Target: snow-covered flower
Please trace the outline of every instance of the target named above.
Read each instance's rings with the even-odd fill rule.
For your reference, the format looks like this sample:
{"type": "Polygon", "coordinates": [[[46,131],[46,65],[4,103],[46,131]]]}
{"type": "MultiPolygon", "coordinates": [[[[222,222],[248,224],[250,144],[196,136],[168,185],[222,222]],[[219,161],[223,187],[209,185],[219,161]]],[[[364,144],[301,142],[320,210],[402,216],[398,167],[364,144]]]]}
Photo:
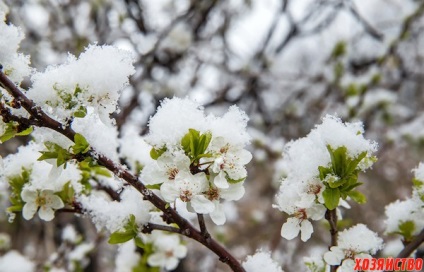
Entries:
{"type": "Polygon", "coordinates": [[[27,203],[23,206],[22,215],[26,220],[30,220],[38,210],[39,217],[46,221],[50,221],[54,218],[54,214],[55,210],[59,209],[64,207],[64,203],[60,197],[54,194],[53,190],[31,190],[26,188],[22,190],[21,196],[23,201],[27,203]]]}
{"type": "Polygon", "coordinates": [[[359,224],[339,233],[338,238],[338,246],[331,247],[329,251],[324,254],[324,259],[327,264],[332,265],[341,265],[339,269],[342,271],[353,271],[354,263],[354,258],[371,258],[370,254],[374,254],[383,247],[383,240],[378,237],[376,233],[370,230],[364,224],[359,224]]]}
{"type": "Polygon", "coordinates": [[[258,250],[254,255],[250,256],[247,257],[245,262],[242,263],[243,268],[248,272],[266,271],[269,272],[283,272],[282,268],[278,264],[277,262],[272,259],[270,252],[265,252],[261,250],[258,250]]]}
{"type": "Polygon", "coordinates": [[[187,248],[180,243],[180,238],[176,235],[167,235],[162,233],[156,236],[153,241],[153,245],[154,253],[148,257],[147,261],[150,266],[161,267],[167,270],[172,270],[176,268],[180,259],[185,257],[187,253],[187,248]]]}
{"type": "Polygon", "coordinates": [[[203,214],[212,212],[215,208],[214,204],[203,195],[203,192],[207,191],[209,186],[208,181],[204,173],[200,173],[193,175],[187,172],[179,172],[176,176],[174,182],[165,182],[161,187],[161,194],[165,201],[172,203],[176,198],[180,198],[184,202],[188,203],[193,208],[195,212],[203,214]]]}
{"type": "Polygon", "coordinates": [[[168,181],[174,181],[177,174],[181,171],[189,171],[190,165],[190,159],[185,155],[181,152],[169,152],[167,151],[159,157],[156,161],[152,161],[151,163],[146,165],[141,174],[141,180],[146,184],[161,184],[168,181]]]}
{"type": "Polygon", "coordinates": [[[214,173],[218,174],[214,180],[214,184],[219,188],[228,188],[229,184],[227,180],[227,177],[232,180],[237,181],[241,181],[246,178],[247,174],[245,167],[252,159],[252,154],[248,151],[238,146],[234,146],[229,144],[223,137],[217,137],[212,140],[210,150],[215,154],[215,158],[211,168],[214,173]]]}
{"type": "Polygon", "coordinates": [[[215,207],[213,211],[209,213],[213,222],[218,225],[222,225],[225,223],[226,219],[225,213],[223,207],[223,203],[219,200],[223,199],[229,201],[235,201],[240,199],[244,195],[245,191],[244,187],[242,182],[234,184],[230,184],[228,188],[224,189],[219,188],[212,186],[205,192],[206,197],[213,203],[215,207]]]}

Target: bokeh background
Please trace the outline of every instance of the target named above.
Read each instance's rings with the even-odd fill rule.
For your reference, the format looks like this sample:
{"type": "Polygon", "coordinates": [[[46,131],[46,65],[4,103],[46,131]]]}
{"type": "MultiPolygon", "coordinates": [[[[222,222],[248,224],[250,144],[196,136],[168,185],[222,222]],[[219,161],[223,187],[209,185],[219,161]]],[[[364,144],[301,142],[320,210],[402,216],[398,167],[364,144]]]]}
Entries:
{"type": "MultiPolygon", "coordinates": [[[[305,271],[301,258],[316,252],[325,252],[331,239],[325,222],[314,222],[315,232],[307,244],[298,239],[287,241],[280,237],[280,230],[287,217],[272,207],[279,182],[284,176],[283,152],[285,143],[306,135],[325,114],[335,114],[347,121],[363,120],[367,137],[379,142],[378,163],[359,178],[365,183],[360,190],[368,197],[365,205],[352,204],[352,209],[343,211],[342,227],[364,222],[388,241],[394,238],[384,235],[384,207],[395,200],[410,195],[413,168],[423,161],[424,141],[424,5],[422,1],[404,0],[132,0],[4,0],[11,10],[6,21],[22,28],[26,36],[21,46],[21,52],[30,55],[32,66],[43,72],[48,65],[58,65],[66,60],[68,52],[77,56],[90,44],[110,44],[132,51],[137,71],[122,95],[121,108],[114,116],[121,132],[136,127],[141,136],[148,133],[148,120],[164,97],[189,97],[204,105],[206,111],[220,115],[235,103],[248,114],[254,159],[248,166],[249,175],[245,185],[247,192],[242,200],[226,207],[228,223],[221,227],[208,223],[211,233],[241,259],[261,248],[269,250],[286,271],[305,271]]],[[[107,244],[107,235],[97,232],[88,219],[60,213],[53,222],[42,222],[37,219],[24,223],[19,215],[12,225],[8,223],[2,206],[0,231],[11,234],[13,248],[41,263],[58,250],[57,242],[65,225],[72,223],[85,239],[96,243],[96,249],[91,253],[86,271],[115,271],[114,258],[117,248],[107,244]]],[[[176,271],[229,271],[212,254],[193,241],[187,241],[189,254],[176,271]]],[[[27,139],[19,137],[0,146],[0,153],[3,157],[16,151],[27,139]]],[[[21,87],[28,88],[32,82],[26,80],[21,87]]]]}

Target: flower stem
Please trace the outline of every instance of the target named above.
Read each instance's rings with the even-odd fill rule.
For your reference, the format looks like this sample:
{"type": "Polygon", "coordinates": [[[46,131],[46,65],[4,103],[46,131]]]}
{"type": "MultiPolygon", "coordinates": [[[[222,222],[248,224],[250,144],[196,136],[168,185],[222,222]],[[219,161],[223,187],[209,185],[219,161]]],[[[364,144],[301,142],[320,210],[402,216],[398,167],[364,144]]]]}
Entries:
{"type": "MultiPolygon", "coordinates": [[[[327,209],[325,216],[326,220],[329,222],[330,228],[331,239],[331,243],[330,247],[335,246],[337,246],[337,236],[338,232],[337,227],[337,216],[336,209],[331,210],[327,209]]],[[[337,270],[338,266],[339,265],[332,265],[331,268],[330,272],[334,272],[337,270]]]]}

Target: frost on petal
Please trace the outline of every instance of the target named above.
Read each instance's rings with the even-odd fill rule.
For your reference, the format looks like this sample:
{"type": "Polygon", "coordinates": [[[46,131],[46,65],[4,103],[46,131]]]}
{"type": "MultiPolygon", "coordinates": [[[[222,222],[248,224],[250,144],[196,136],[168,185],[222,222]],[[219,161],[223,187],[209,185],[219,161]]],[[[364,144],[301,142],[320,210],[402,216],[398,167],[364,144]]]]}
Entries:
{"type": "Polygon", "coordinates": [[[278,264],[278,263],[273,260],[270,253],[259,250],[252,256],[248,256],[245,262],[242,263],[243,268],[248,272],[256,272],[260,271],[273,272],[283,272],[282,268],[278,264]]]}
{"type": "Polygon", "coordinates": [[[211,212],[215,209],[215,206],[212,201],[208,200],[205,196],[201,195],[195,195],[191,200],[191,205],[193,209],[194,209],[196,213],[205,214],[207,214],[211,212]]]}
{"type": "Polygon", "coordinates": [[[301,229],[300,227],[301,233],[301,240],[305,242],[310,238],[313,232],[313,227],[311,223],[307,220],[303,220],[301,223],[301,229]]]}
{"type": "Polygon", "coordinates": [[[297,218],[295,218],[291,217],[293,218],[288,218],[287,222],[283,224],[281,231],[281,236],[286,239],[289,240],[290,240],[298,236],[300,230],[299,221],[297,218]]]}
{"type": "Polygon", "coordinates": [[[54,210],[52,208],[44,206],[45,207],[40,207],[39,211],[38,213],[40,218],[45,221],[51,221],[54,217],[54,210]]]}
{"type": "Polygon", "coordinates": [[[35,203],[36,202],[27,202],[23,207],[22,214],[24,218],[24,219],[29,220],[33,217],[36,212],[38,207],[35,203]]]}

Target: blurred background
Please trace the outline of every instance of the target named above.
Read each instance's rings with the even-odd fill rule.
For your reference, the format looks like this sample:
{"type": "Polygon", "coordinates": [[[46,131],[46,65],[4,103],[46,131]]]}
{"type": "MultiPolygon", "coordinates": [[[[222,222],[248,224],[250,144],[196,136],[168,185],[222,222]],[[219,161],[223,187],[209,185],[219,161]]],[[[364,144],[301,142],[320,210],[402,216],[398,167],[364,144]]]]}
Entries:
{"type": "MultiPolygon", "coordinates": [[[[245,185],[247,192],[243,199],[226,207],[228,223],[221,227],[208,224],[212,234],[240,259],[260,248],[269,250],[286,271],[305,271],[302,257],[327,251],[330,236],[325,222],[314,222],[315,232],[308,243],[302,243],[299,238],[287,241],[280,237],[280,230],[287,217],[272,207],[279,182],[284,176],[284,166],[281,162],[285,143],[306,135],[325,114],[336,114],[345,121],[363,120],[367,137],[379,142],[378,163],[359,178],[365,183],[360,190],[367,196],[368,203],[360,206],[351,202],[352,209],[343,211],[342,227],[364,222],[388,241],[393,238],[384,235],[384,207],[396,199],[403,199],[411,193],[412,170],[423,159],[424,143],[424,2],[409,0],[176,0],[56,0],[4,0],[10,10],[6,21],[22,28],[26,35],[20,51],[31,56],[32,66],[41,71],[65,61],[69,53],[78,56],[88,44],[109,44],[132,51],[137,71],[122,95],[121,110],[114,115],[120,131],[136,127],[141,136],[148,133],[147,122],[164,97],[189,97],[204,105],[206,111],[221,115],[235,103],[248,114],[254,159],[248,166],[249,175],[245,185]]],[[[97,232],[88,219],[62,213],[52,222],[41,222],[37,219],[23,223],[19,215],[11,225],[2,211],[0,231],[11,234],[11,247],[42,263],[59,248],[57,242],[65,225],[72,223],[83,238],[97,244],[87,260],[88,264],[79,271],[114,271],[116,248],[107,244],[107,235],[97,232]]],[[[189,254],[176,271],[229,271],[213,254],[194,242],[187,240],[189,254]]],[[[14,152],[26,139],[18,138],[0,146],[2,157],[14,152]]],[[[27,79],[21,87],[28,88],[32,83],[27,79]]]]}

